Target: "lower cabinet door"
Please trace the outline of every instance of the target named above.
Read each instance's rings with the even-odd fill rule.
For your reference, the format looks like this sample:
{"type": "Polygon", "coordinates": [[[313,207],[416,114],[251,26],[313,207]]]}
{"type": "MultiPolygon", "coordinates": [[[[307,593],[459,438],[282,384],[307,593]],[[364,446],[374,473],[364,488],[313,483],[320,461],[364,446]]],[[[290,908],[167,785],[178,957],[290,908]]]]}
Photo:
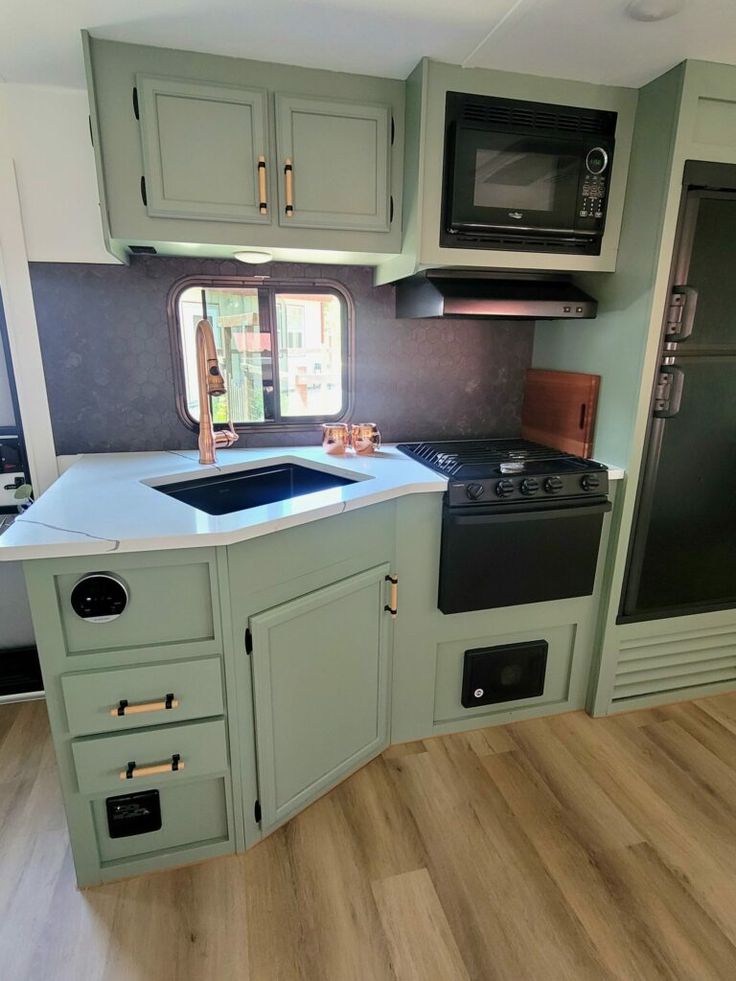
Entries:
{"type": "Polygon", "coordinates": [[[250,618],[260,802],[264,831],[299,811],[387,746],[389,737],[390,617],[383,609],[386,601],[385,580],[390,568],[388,563],[330,585],[250,618]]]}

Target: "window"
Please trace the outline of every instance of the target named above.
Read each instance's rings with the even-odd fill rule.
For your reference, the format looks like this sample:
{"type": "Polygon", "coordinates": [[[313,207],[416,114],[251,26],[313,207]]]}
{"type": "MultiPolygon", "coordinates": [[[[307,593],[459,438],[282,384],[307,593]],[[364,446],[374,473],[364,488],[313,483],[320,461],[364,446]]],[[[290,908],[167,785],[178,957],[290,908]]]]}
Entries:
{"type": "Polygon", "coordinates": [[[232,422],[236,427],[297,428],[343,417],[348,411],[350,398],[350,353],[352,333],[352,303],[348,294],[336,284],[310,281],[306,284],[215,278],[184,281],[175,287],[170,298],[170,313],[177,364],[178,405],[185,422],[192,428],[200,419],[195,341],[196,325],[203,317],[212,323],[220,364],[226,377],[227,394],[211,399],[214,423],[232,422]]]}

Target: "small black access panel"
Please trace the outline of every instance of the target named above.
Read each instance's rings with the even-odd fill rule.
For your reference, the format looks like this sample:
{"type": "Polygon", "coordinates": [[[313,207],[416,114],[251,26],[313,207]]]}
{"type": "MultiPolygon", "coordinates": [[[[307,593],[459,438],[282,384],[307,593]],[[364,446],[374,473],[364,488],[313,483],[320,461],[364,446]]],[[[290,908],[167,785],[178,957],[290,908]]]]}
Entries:
{"type": "Polygon", "coordinates": [[[467,650],[464,656],[464,665],[461,704],[467,708],[521,699],[542,696],[544,689],[548,643],[543,640],[467,650]]]}

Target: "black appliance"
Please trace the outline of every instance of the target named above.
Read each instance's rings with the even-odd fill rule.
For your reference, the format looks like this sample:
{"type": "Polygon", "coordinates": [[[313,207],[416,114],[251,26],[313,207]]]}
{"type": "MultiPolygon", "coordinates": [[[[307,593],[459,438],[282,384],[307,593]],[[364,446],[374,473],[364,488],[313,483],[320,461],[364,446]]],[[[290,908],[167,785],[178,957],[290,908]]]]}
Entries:
{"type": "Polygon", "coordinates": [[[607,470],[603,465],[522,439],[493,439],[401,444],[399,450],[450,479],[443,506],[438,608],[448,614],[546,601],[592,594],[604,514],[609,511],[607,470]]]}
{"type": "Polygon", "coordinates": [[[464,658],[461,704],[467,708],[527,698],[538,698],[543,694],[548,650],[548,643],[543,640],[478,648],[465,651],[464,658]]]}
{"type": "Polygon", "coordinates": [[[736,249],[736,166],[688,161],[671,281],[672,287],[664,317],[660,364],[655,377],[650,421],[622,599],[619,622],[646,620],[736,607],[736,278],[732,269],[736,249]]]}
{"type": "Polygon", "coordinates": [[[443,218],[439,244],[446,247],[493,249],[599,255],[606,214],[617,116],[616,112],[448,92],[446,101],[443,218]]]}
{"type": "Polygon", "coordinates": [[[492,318],[537,320],[548,319],[594,319],[597,313],[597,301],[577,287],[566,276],[538,274],[533,276],[510,273],[499,274],[446,269],[426,272],[399,281],[396,285],[396,314],[398,318],[492,318]]]}

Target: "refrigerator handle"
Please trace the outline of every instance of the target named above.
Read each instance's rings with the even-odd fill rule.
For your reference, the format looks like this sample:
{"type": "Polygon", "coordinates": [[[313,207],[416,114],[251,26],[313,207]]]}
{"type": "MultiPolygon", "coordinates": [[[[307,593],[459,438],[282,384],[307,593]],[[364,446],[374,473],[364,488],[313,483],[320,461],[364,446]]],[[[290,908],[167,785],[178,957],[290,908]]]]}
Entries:
{"type": "Polygon", "coordinates": [[[686,285],[678,285],[673,287],[667,312],[665,330],[665,341],[670,343],[683,341],[690,337],[693,331],[698,295],[697,289],[686,285]]]}
{"type": "Polygon", "coordinates": [[[655,392],[653,417],[665,419],[675,417],[679,412],[681,407],[684,384],[684,373],[680,367],[669,365],[662,365],[659,370],[655,392]]]}

